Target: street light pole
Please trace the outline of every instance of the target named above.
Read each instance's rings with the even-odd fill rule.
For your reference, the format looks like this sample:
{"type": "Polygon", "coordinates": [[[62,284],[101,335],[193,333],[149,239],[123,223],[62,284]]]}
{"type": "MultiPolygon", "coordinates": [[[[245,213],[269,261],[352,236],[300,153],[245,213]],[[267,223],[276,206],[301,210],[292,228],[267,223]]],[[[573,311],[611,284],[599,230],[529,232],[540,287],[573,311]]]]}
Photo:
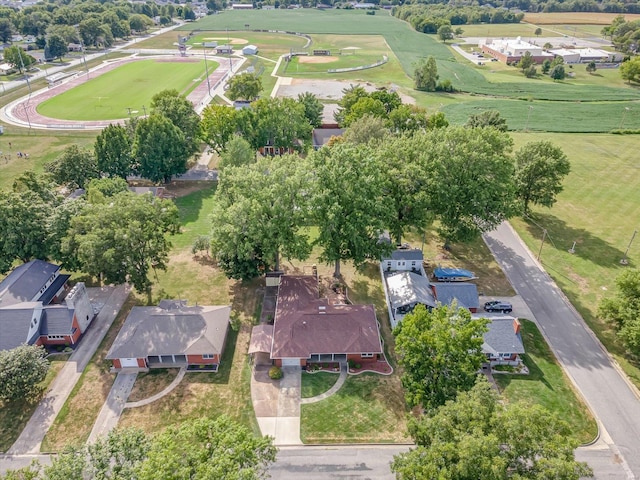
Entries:
{"type": "Polygon", "coordinates": [[[525,131],[528,131],[528,127],[529,123],[530,115],[533,108],[533,106],[529,106],[528,109],[527,121],[526,122],[525,131]]]}
{"type": "Polygon", "coordinates": [[[620,260],[620,264],[624,265],[628,265],[628,262],[627,255],[630,249],[632,243],[637,233],[637,230],[634,230],[634,231],[631,238],[627,248],[622,259],[620,260]]]}
{"type": "Polygon", "coordinates": [[[539,251],[537,256],[537,260],[539,261],[544,243],[547,233],[547,229],[543,229],[543,235],[539,251]]]}
{"type": "Polygon", "coordinates": [[[211,89],[209,75],[207,59],[206,52],[206,47],[204,47],[204,59],[205,63],[206,79],[207,83],[208,91],[209,96],[211,96],[211,89]]]}
{"type": "Polygon", "coordinates": [[[628,107],[624,107],[624,109],[622,113],[622,117],[620,122],[619,129],[622,129],[627,112],[631,109],[628,107]]]}

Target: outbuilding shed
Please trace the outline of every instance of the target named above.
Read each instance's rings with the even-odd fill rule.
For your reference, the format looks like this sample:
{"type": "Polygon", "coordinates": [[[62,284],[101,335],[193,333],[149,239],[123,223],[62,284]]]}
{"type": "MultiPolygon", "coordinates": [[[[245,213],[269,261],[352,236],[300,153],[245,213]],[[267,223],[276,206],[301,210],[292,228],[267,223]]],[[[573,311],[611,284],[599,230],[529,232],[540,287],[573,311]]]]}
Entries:
{"type": "Polygon", "coordinates": [[[254,45],[248,45],[244,47],[243,46],[242,53],[245,55],[256,55],[258,52],[258,47],[254,45]]]}

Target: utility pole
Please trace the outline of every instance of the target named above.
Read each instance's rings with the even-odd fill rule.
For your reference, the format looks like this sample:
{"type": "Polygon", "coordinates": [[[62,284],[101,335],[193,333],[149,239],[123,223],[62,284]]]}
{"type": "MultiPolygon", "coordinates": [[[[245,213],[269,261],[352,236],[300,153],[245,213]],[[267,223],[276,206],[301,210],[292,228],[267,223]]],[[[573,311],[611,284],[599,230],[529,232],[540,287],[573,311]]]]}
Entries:
{"type": "Polygon", "coordinates": [[[537,260],[539,261],[544,243],[547,233],[547,229],[543,229],[543,234],[541,243],[539,251],[537,256],[537,260]]]}
{"type": "Polygon", "coordinates": [[[206,52],[206,47],[204,47],[204,59],[205,63],[206,79],[207,83],[208,91],[209,96],[211,96],[211,89],[209,75],[207,59],[206,52]]]}
{"type": "Polygon", "coordinates": [[[634,231],[631,238],[627,248],[622,259],[620,260],[620,264],[624,265],[628,265],[628,262],[627,255],[630,249],[632,243],[637,233],[637,230],[634,230],[634,231]]]}

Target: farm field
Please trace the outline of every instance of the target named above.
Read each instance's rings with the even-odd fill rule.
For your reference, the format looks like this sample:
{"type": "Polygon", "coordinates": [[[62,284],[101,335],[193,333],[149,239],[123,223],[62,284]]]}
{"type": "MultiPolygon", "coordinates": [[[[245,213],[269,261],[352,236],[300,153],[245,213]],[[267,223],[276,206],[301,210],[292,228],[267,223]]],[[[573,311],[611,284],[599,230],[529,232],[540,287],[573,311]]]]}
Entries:
{"type": "Polygon", "coordinates": [[[636,385],[640,387],[640,369],[626,358],[626,353],[615,337],[615,329],[597,318],[597,306],[602,298],[613,293],[616,276],[626,268],[637,268],[640,263],[640,247],[635,242],[629,252],[630,267],[619,265],[640,217],[640,175],[638,175],[637,136],[560,134],[514,133],[516,148],[529,141],[547,140],[561,146],[571,161],[572,170],[564,183],[564,189],[552,209],[534,208],[531,222],[515,218],[512,223],[529,248],[536,251],[540,248],[543,228],[549,231],[540,258],[544,266],[599,338],[636,385]],[[576,254],[567,253],[575,240],[576,254]]]}
{"type": "MultiPolygon", "coordinates": [[[[67,120],[105,120],[126,118],[129,108],[143,112],[145,108],[149,108],[153,95],[165,89],[175,89],[186,95],[205,78],[205,66],[203,60],[164,60],[148,59],[125,64],[61,94],[47,100],[38,106],[38,111],[41,115],[67,120]]],[[[210,61],[208,66],[211,73],[217,67],[217,63],[210,61]]]]}
{"type": "MultiPolygon", "coordinates": [[[[587,25],[591,24],[596,25],[606,25],[611,24],[614,19],[620,14],[616,13],[594,12],[553,12],[551,13],[526,13],[522,21],[540,25],[559,25],[566,24],[587,25]]],[[[640,19],[640,14],[624,14],[625,20],[630,21],[640,19]]]]}

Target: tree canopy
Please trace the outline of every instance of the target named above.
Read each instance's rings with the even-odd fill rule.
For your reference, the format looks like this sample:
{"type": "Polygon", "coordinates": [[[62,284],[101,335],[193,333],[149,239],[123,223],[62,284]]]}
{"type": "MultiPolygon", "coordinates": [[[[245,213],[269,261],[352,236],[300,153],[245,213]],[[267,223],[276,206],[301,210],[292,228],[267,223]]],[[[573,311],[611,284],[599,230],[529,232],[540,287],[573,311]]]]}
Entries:
{"type": "Polygon", "coordinates": [[[414,85],[416,90],[427,91],[431,92],[436,90],[437,82],[439,77],[435,58],[433,56],[429,56],[426,60],[423,58],[418,61],[414,69],[414,85]]]}
{"type": "Polygon", "coordinates": [[[598,310],[598,315],[602,318],[612,323],[616,329],[618,335],[622,340],[627,349],[635,355],[640,354],[640,320],[638,313],[640,306],[640,271],[636,269],[626,270],[619,275],[616,280],[616,292],[614,296],[603,299],[600,304],[598,310]]]}
{"type": "Polygon", "coordinates": [[[231,107],[223,105],[217,105],[209,104],[204,110],[202,114],[201,129],[201,134],[204,141],[215,151],[220,155],[225,149],[227,143],[237,131],[236,110],[231,107]]]}
{"type": "Polygon", "coordinates": [[[401,377],[407,402],[411,406],[421,406],[428,411],[445,404],[447,400],[454,399],[459,392],[471,389],[475,383],[478,371],[486,358],[481,349],[488,319],[472,319],[468,310],[454,306],[441,306],[429,311],[422,305],[418,305],[413,312],[405,316],[394,331],[398,362],[405,369],[401,377]]]}
{"type": "Polygon", "coordinates": [[[225,94],[230,100],[237,100],[254,101],[260,94],[263,88],[260,77],[252,73],[243,73],[232,76],[228,83],[228,88],[225,94]]]}
{"type": "Polygon", "coordinates": [[[97,167],[100,172],[111,177],[119,177],[124,179],[132,173],[132,141],[125,127],[121,125],[117,125],[111,124],[100,132],[94,144],[94,152],[97,163],[97,167]]]}
{"type": "Polygon", "coordinates": [[[544,480],[552,478],[571,480],[592,476],[592,470],[584,463],[575,461],[574,450],[578,445],[567,424],[540,406],[519,403],[509,404],[502,403],[495,392],[484,378],[480,377],[470,391],[460,392],[455,400],[450,400],[430,415],[426,415],[412,421],[409,428],[417,447],[394,457],[392,469],[398,480],[436,478],[444,480],[496,480],[521,479],[544,480]]]}
{"type": "Polygon", "coordinates": [[[91,179],[100,177],[97,162],[93,152],[87,148],[82,148],[77,145],[73,144],[65,148],[64,152],[54,161],[45,165],[45,169],[50,173],[53,179],[57,184],[66,186],[71,189],[84,188],[91,179]]]}
{"type": "Polygon", "coordinates": [[[32,400],[40,391],[39,384],[44,380],[49,368],[49,362],[46,358],[47,352],[42,346],[22,345],[10,350],[0,350],[0,401],[4,402],[22,400],[32,400]]]}
{"type": "Polygon", "coordinates": [[[195,111],[193,105],[175,89],[168,89],[160,92],[153,96],[151,104],[152,113],[160,114],[169,119],[182,133],[185,139],[185,149],[190,156],[199,150],[200,123],[200,117],[195,111]]]}
{"type": "Polygon", "coordinates": [[[529,142],[515,153],[516,165],[515,179],[516,185],[516,195],[521,202],[524,213],[528,213],[530,204],[551,207],[556,201],[556,197],[563,189],[562,182],[565,176],[570,173],[570,162],[562,150],[548,141],[529,142]]]}
{"type": "Polygon", "coordinates": [[[504,119],[497,110],[485,110],[476,114],[472,114],[465,125],[470,128],[480,128],[493,127],[500,131],[506,132],[508,128],[505,117],[504,119]]]}

